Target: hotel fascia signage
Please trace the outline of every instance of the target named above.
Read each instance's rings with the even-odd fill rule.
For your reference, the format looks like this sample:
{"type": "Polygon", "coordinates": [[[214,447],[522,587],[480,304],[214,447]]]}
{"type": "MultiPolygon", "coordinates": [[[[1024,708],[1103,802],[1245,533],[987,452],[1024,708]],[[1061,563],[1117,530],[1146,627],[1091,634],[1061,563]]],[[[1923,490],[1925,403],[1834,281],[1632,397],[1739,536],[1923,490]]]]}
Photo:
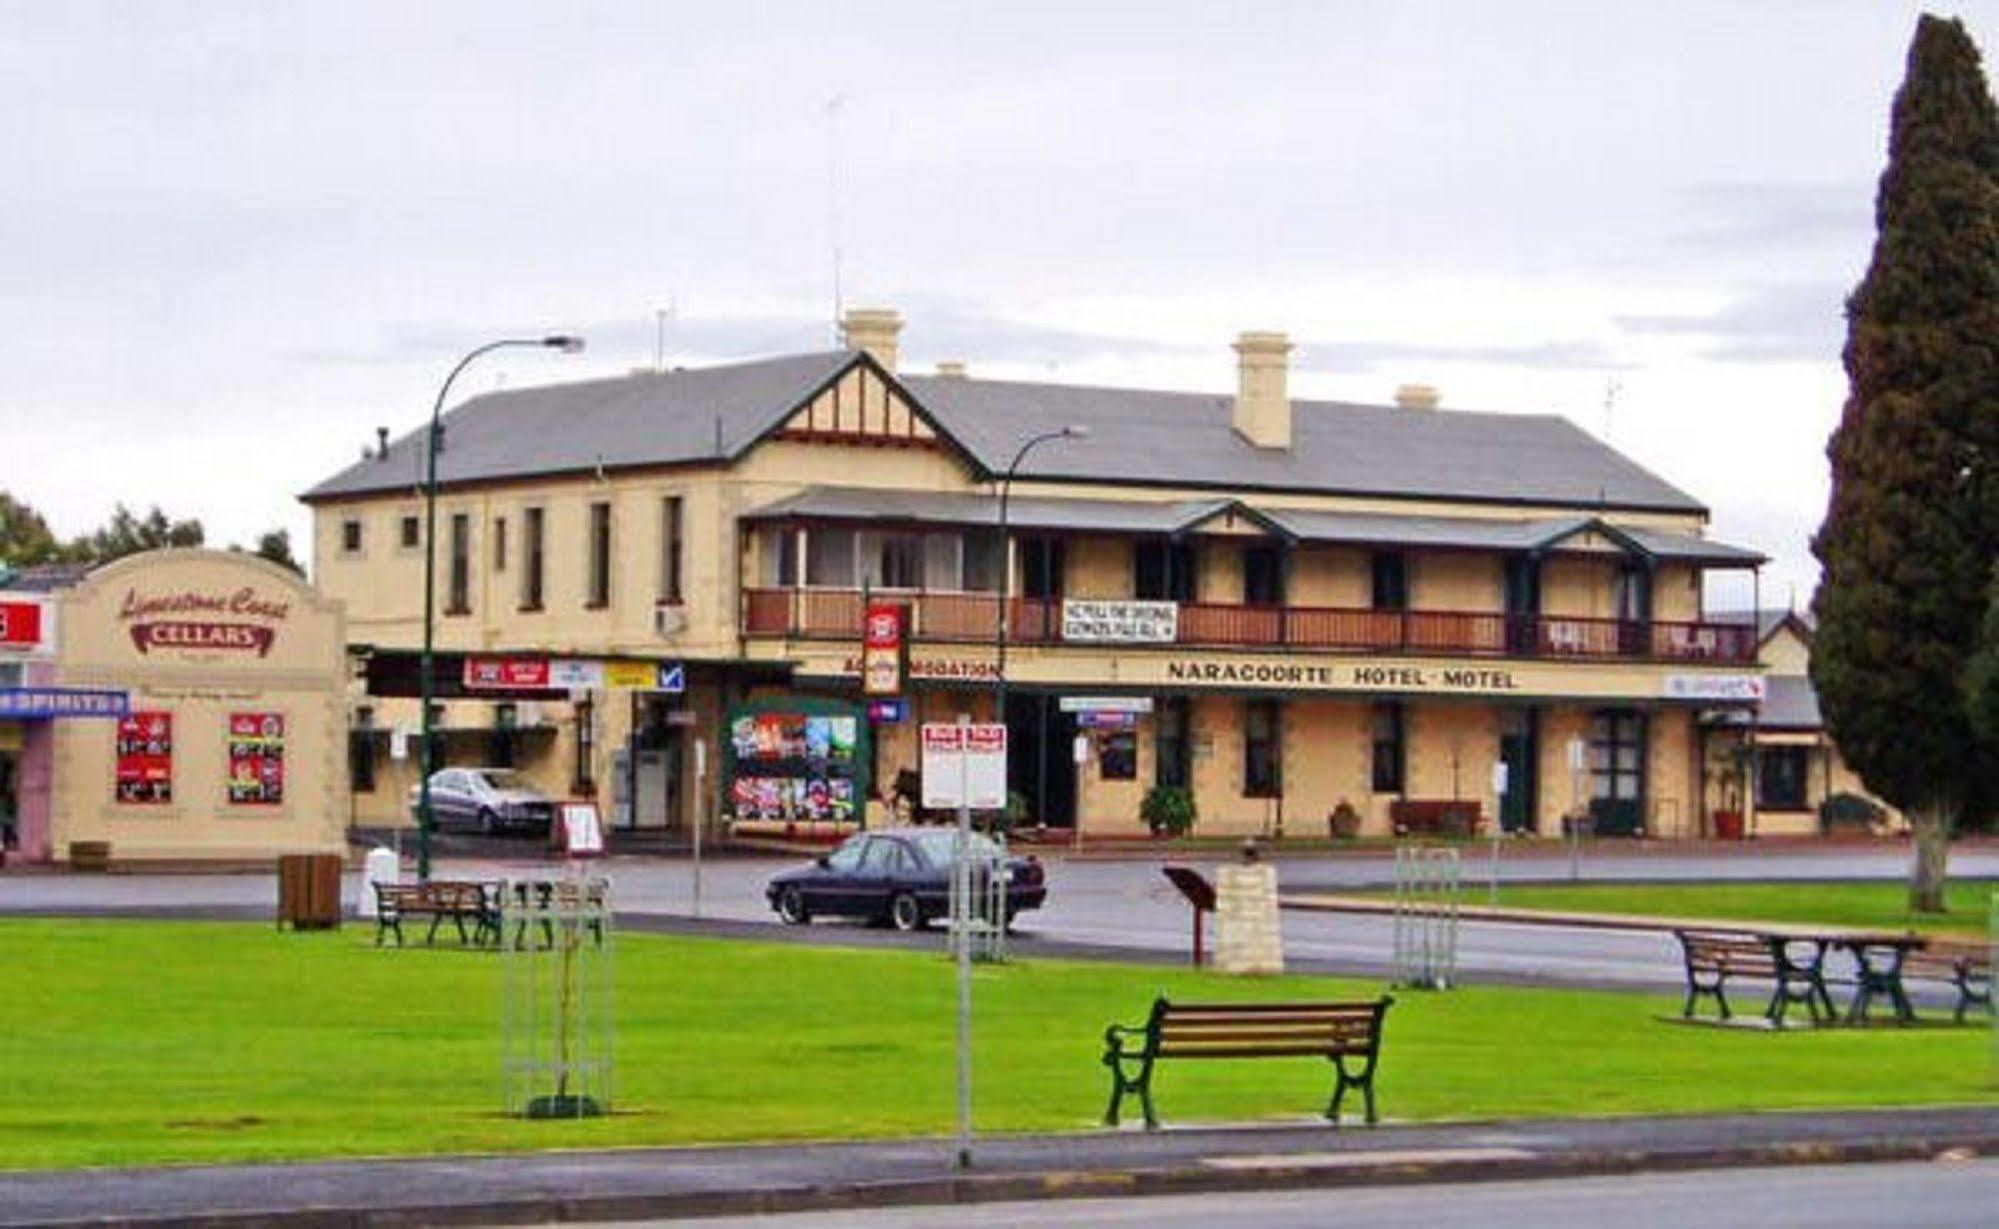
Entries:
{"type": "Polygon", "coordinates": [[[1061,634],[1063,641],[1073,643],[1172,643],[1177,639],[1177,603],[1168,601],[1104,600],[1063,600],[1061,634]]]}
{"type": "Polygon", "coordinates": [[[53,608],[39,600],[0,596],[0,653],[47,654],[53,647],[53,608]]]}
{"type": "Polygon", "coordinates": [[[162,651],[216,651],[250,653],[262,658],[269,655],[280,625],[289,619],[290,602],[264,596],[251,586],[224,592],[185,591],[151,594],[127,590],[116,617],[125,626],[140,654],[162,651]]]}
{"type": "Polygon", "coordinates": [[[1431,692],[1505,693],[1524,690],[1514,670],[1502,667],[1445,664],[1435,665],[1380,664],[1369,662],[1321,664],[1280,660],[1167,661],[1165,669],[1166,681],[1211,685],[1241,684],[1314,689],[1431,692]]]}

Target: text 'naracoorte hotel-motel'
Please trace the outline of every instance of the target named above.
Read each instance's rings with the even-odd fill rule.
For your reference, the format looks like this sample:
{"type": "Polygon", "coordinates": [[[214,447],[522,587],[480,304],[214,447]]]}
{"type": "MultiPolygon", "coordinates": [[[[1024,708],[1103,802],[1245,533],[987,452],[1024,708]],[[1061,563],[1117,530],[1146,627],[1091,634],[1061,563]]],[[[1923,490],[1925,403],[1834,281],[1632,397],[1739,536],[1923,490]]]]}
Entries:
{"type": "MultiPolygon", "coordinates": [[[[1243,334],[1235,396],[981,380],[950,364],[927,376],[897,371],[897,315],[855,310],[845,318],[846,350],[481,395],[446,416],[437,529],[440,753],[448,764],[511,763],[553,792],[594,795],[615,824],[683,830],[690,821],[856,819],[917,767],[917,722],[991,717],[1001,570],[1011,572],[1007,661],[1012,786],[1038,821],[1102,834],[1141,833],[1140,800],[1159,783],[1192,788],[1203,832],[1318,832],[1343,800],[1380,833],[1396,799],[1472,802],[1509,827],[1558,832],[1563,815],[1586,807],[1602,832],[1699,833],[1703,826],[1703,717],[1755,696],[1754,628],[1702,618],[1703,575],[1711,568],[1754,569],[1761,556],[1706,539],[1704,506],[1559,417],[1441,411],[1431,390],[1406,386],[1392,407],[1290,400],[1282,335],[1243,334]],[[902,722],[871,723],[859,680],[864,603],[889,597],[907,604],[910,712],[902,722]],[[1096,724],[1060,703],[1089,695],[1150,699],[1133,724],[1096,724]],[[1011,485],[1007,540],[999,538],[999,478],[1025,440],[1073,424],[1089,432],[1032,449],[1011,485]],[[685,691],[662,691],[643,662],[679,664],[685,691]]],[[[369,660],[353,733],[357,819],[402,818],[416,759],[389,755],[414,727],[423,559],[421,431],[313,488],[315,577],[347,609],[350,639],[369,660]]]]}

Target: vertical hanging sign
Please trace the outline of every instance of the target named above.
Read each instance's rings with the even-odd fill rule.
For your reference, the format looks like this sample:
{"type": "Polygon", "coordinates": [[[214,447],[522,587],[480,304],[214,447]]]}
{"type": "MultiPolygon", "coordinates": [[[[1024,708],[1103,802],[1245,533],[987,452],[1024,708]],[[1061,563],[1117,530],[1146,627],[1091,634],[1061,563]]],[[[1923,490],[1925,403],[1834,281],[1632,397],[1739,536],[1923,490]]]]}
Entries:
{"type": "Polygon", "coordinates": [[[905,606],[895,603],[876,602],[869,605],[865,611],[862,662],[863,694],[870,696],[893,697],[901,694],[906,673],[905,606]]]}

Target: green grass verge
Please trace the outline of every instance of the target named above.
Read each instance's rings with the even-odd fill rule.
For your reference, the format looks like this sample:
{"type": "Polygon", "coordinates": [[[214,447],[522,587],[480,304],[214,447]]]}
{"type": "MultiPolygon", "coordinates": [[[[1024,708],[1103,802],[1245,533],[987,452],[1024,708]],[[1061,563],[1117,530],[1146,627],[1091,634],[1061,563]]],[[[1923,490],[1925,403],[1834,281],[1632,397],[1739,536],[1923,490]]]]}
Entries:
{"type": "MultiPolygon", "coordinates": [[[[1710,882],[1691,884],[1500,885],[1498,905],[1511,908],[1812,925],[1842,928],[1946,934],[1984,934],[1988,927],[1994,884],[1980,880],[1948,883],[1945,915],[1915,915],[1907,909],[1907,886],[1900,883],[1789,883],[1767,882],[1724,883],[1710,882]]],[[[1488,903],[1482,886],[1471,882],[1466,888],[1465,903],[1481,905],[1488,903]]]]}
{"type": "MultiPolygon", "coordinates": [[[[626,935],[617,944],[617,1115],[588,1122],[525,1122],[499,1113],[499,997],[503,956],[450,949],[374,950],[362,929],[293,935],[241,924],[42,920],[0,922],[7,977],[0,1017],[0,1165],[19,1168],[948,1133],[954,1121],[952,967],[937,955],[626,935]]],[[[1760,1034],[1669,1025],[1676,997],[1473,987],[1447,993],[1403,993],[1390,1013],[1380,1090],[1384,1114],[1406,1120],[1994,1101],[1987,1030],[1948,1028],[1760,1034]]],[[[1153,995],[1238,999],[1374,995],[1377,985],[1317,978],[1248,981],[1177,970],[1036,959],[977,971],[976,1120],[981,1131],[1088,1128],[1102,1111],[1107,1079],[1099,1061],[1103,1025],[1140,1018],[1153,995]]],[[[1317,1110],[1329,1088],[1322,1062],[1214,1062],[1163,1068],[1156,1090],[1171,1122],[1303,1117],[1317,1110]]]]}

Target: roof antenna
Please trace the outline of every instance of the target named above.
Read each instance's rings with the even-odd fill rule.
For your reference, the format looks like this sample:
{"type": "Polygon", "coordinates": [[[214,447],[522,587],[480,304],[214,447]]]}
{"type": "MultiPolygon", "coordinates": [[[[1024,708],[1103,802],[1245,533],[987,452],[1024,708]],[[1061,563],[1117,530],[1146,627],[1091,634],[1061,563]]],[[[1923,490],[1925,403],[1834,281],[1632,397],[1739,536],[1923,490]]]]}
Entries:
{"type": "Polygon", "coordinates": [[[666,372],[666,339],[669,320],[675,316],[675,306],[673,297],[669,294],[664,307],[655,309],[656,337],[654,370],[659,373],[666,372]]]}
{"type": "Polygon", "coordinates": [[[1609,377],[1606,382],[1603,404],[1603,437],[1606,444],[1611,441],[1613,432],[1615,403],[1622,390],[1622,384],[1614,377],[1609,377]]]}
{"type": "Polygon", "coordinates": [[[827,168],[829,233],[831,249],[832,300],[833,312],[832,325],[834,346],[840,347],[840,322],[843,310],[842,266],[843,260],[841,218],[839,207],[839,117],[847,96],[843,94],[835,94],[823,105],[827,123],[828,157],[827,168]]]}
{"type": "Polygon", "coordinates": [[[389,452],[389,439],[390,429],[385,426],[377,426],[376,431],[378,445],[375,455],[377,460],[386,460],[389,452]]]}

